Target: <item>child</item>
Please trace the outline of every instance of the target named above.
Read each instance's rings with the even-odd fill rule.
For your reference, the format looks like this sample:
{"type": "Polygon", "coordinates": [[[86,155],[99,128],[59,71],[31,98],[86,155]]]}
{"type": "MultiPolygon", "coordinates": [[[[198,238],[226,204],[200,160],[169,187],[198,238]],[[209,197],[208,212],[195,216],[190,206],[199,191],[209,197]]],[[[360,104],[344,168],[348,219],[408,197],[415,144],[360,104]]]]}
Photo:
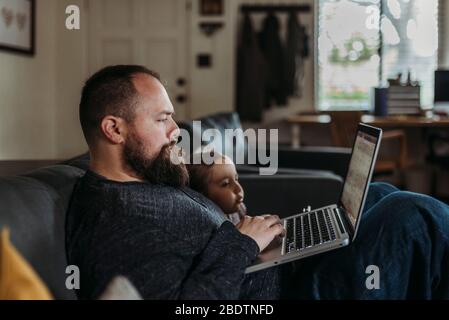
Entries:
{"type": "Polygon", "coordinates": [[[237,225],[246,214],[246,208],[243,202],[244,198],[244,192],[238,181],[238,175],[233,161],[228,157],[212,151],[213,163],[209,165],[205,164],[199,164],[187,165],[190,178],[190,187],[207,197],[218,205],[229,219],[232,222],[237,225]]]}

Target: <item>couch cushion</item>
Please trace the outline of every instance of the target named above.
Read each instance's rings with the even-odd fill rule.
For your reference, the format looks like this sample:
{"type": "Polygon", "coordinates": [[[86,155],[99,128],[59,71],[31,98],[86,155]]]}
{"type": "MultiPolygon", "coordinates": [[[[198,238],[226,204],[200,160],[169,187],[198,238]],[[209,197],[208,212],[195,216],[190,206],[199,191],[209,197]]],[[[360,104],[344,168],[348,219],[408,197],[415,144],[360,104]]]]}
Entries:
{"type": "Polygon", "coordinates": [[[22,176],[0,178],[0,229],[6,226],[10,230],[12,242],[18,250],[32,266],[47,285],[56,299],[75,299],[75,293],[64,288],[66,276],[65,271],[67,265],[65,250],[65,216],[76,179],[83,175],[84,171],[74,167],[60,165],[40,169],[22,176]]]}

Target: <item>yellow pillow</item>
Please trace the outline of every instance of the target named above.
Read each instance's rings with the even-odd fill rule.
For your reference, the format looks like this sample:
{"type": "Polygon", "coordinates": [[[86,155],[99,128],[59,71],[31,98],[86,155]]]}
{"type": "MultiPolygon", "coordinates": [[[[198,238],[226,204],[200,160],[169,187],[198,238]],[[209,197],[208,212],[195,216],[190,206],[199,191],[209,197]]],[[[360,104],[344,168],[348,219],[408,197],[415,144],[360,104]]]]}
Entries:
{"type": "Polygon", "coordinates": [[[50,300],[52,297],[49,291],[33,269],[9,241],[9,230],[3,230],[1,234],[0,243],[0,300],[50,300]]]}

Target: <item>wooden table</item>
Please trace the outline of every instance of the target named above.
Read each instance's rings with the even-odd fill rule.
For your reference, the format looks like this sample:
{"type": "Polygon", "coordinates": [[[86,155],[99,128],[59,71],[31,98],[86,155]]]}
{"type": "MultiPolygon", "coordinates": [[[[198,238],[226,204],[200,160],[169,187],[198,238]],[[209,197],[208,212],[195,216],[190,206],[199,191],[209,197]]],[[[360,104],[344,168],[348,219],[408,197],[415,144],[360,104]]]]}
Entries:
{"type": "Polygon", "coordinates": [[[404,128],[408,127],[425,128],[434,128],[449,127],[449,117],[445,116],[438,116],[434,115],[429,117],[421,116],[408,116],[404,115],[400,116],[392,116],[378,117],[370,115],[364,115],[361,119],[362,122],[370,125],[379,127],[388,128],[404,128]]]}
{"type": "MultiPolygon", "coordinates": [[[[449,128],[449,117],[445,116],[431,115],[429,116],[396,115],[380,117],[369,115],[362,115],[361,122],[374,126],[384,128],[449,128]]],[[[290,116],[286,121],[291,125],[292,135],[292,147],[299,148],[301,140],[301,125],[309,124],[318,125],[329,125],[332,120],[330,115],[324,114],[300,114],[298,115],[290,116]]]]}
{"type": "Polygon", "coordinates": [[[331,117],[328,115],[303,115],[295,115],[288,118],[287,121],[291,126],[292,134],[292,148],[299,148],[301,141],[301,130],[300,126],[306,124],[323,124],[327,125],[331,123],[331,117]]]}

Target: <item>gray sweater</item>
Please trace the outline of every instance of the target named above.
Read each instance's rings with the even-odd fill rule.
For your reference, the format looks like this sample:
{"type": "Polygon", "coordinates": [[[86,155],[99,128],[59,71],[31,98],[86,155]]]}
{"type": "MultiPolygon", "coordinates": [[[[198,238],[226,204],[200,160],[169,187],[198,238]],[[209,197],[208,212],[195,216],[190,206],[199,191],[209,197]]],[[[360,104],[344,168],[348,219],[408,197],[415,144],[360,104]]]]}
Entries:
{"type": "Polygon", "coordinates": [[[75,187],[66,221],[66,244],[68,264],[79,266],[81,275],[80,288],[77,292],[79,299],[93,299],[99,296],[114,276],[121,275],[128,277],[145,299],[271,299],[279,297],[279,277],[277,267],[245,276],[244,271],[259,254],[258,246],[254,240],[240,233],[215,204],[204,197],[188,188],[176,188],[143,182],[132,182],[122,183],[110,181],[88,170],[75,187]]]}

